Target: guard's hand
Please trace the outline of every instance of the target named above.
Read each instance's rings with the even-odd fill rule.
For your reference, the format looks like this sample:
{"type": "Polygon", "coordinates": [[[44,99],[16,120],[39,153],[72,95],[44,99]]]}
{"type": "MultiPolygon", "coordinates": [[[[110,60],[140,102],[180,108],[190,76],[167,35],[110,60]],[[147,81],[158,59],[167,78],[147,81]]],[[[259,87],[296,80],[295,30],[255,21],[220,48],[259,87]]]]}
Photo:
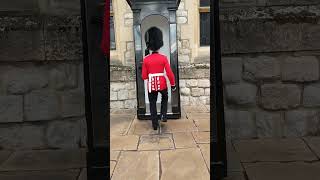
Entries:
{"type": "Polygon", "coordinates": [[[174,91],[176,91],[176,86],[174,85],[175,86],[171,86],[171,90],[174,91]]]}

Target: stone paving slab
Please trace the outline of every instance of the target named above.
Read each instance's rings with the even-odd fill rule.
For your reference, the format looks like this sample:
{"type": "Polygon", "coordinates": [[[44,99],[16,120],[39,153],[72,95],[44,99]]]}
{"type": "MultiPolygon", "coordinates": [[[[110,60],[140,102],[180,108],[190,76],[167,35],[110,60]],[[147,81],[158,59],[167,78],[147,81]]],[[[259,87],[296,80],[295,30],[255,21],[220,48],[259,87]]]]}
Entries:
{"type": "Polygon", "coordinates": [[[133,135],[131,134],[137,135],[141,135],[156,134],[159,132],[155,130],[153,130],[152,126],[152,122],[149,120],[141,120],[135,119],[131,126],[130,130],[129,130],[128,134],[133,135]]]}
{"type": "Polygon", "coordinates": [[[188,119],[195,120],[210,120],[210,113],[197,113],[191,112],[193,113],[188,113],[188,119]]]}
{"type": "Polygon", "coordinates": [[[176,149],[177,148],[189,148],[196,147],[196,144],[193,137],[191,132],[184,132],[180,133],[173,133],[173,137],[176,149]]]}
{"type": "Polygon", "coordinates": [[[118,115],[121,114],[119,115],[126,114],[134,116],[136,115],[136,109],[112,109],[110,114],[113,115],[118,115]]]}
{"type": "Polygon", "coordinates": [[[241,160],[241,162],[254,162],[265,161],[277,162],[285,161],[283,162],[292,161],[312,161],[317,159],[315,155],[311,152],[303,140],[299,139],[261,139],[257,140],[243,140],[235,141],[234,144],[236,152],[238,153],[241,160]]]}
{"type": "Polygon", "coordinates": [[[121,153],[118,163],[114,171],[112,178],[112,180],[159,180],[159,152],[153,151],[143,151],[139,152],[125,152],[121,153]]]}
{"type": "Polygon", "coordinates": [[[110,160],[113,161],[117,161],[120,154],[120,151],[110,151],[110,160]]]}
{"type": "Polygon", "coordinates": [[[202,155],[205,161],[206,165],[209,171],[210,169],[210,144],[200,144],[199,146],[202,153],[202,155]]]}
{"type": "Polygon", "coordinates": [[[206,144],[210,143],[210,132],[192,132],[194,138],[197,144],[206,144]]]}
{"type": "Polygon", "coordinates": [[[7,151],[3,151],[5,150],[1,151],[0,152],[0,165],[7,160],[12,153],[13,152],[7,151]]]}
{"type": "Polygon", "coordinates": [[[163,150],[174,149],[174,146],[172,134],[163,134],[161,135],[142,135],[140,138],[138,149],[139,150],[163,150]]]}
{"type": "Polygon", "coordinates": [[[110,161],[110,177],[112,177],[113,173],[117,163],[114,161],[110,161]]]}
{"type": "Polygon", "coordinates": [[[210,130],[210,120],[194,120],[196,126],[199,132],[200,131],[204,131],[209,132],[210,130]]]}
{"type": "Polygon", "coordinates": [[[111,151],[112,151],[119,150],[117,151],[126,150],[137,150],[139,140],[139,136],[133,135],[130,135],[126,136],[110,136],[110,141],[111,151]]]}
{"type": "Polygon", "coordinates": [[[110,120],[110,134],[115,135],[125,135],[128,131],[131,124],[134,118],[134,116],[132,115],[111,115],[110,120]]]}
{"type": "Polygon", "coordinates": [[[270,163],[262,163],[246,164],[244,165],[248,176],[249,180],[316,180],[320,179],[320,162],[314,163],[295,162],[291,163],[274,163],[268,162],[270,163]]]}
{"type": "Polygon", "coordinates": [[[315,155],[319,156],[317,157],[320,158],[320,137],[308,137],[304,138],[307,143],[313,152],[317,154],[315,155]]]}
{"type": "Polygon", "coordinates": [[[25,179],[32,180],[77,180],[80,170],[69,170],[67,171],[34,171],[10,172],[0,172],[0,179],[3,180],[21,180],[25,179]]]}
{"type": "Polygon", "coordinates": [[[160,152],[162,171],[161,179],[164,180],[183,180],[187,179],[204,180],[209,180],[210,176],[204,160],[199,149],[197,148],[191,148],[187,149],[179,149],[175,150],[163,151],[160,152]]]}
{"type": "Polygon", "coordinates": [[[167,121],[166,123],[163,123],[162,130],[163,133],[171,133],[184,132],[188,132],[197,131],[197,129],[195,125],[192,121],[186,121],[175,120],[171,121],[167,121]]]}
{"type": "Polygon", "coordinates": [[[26,151],[18,151],[13,153],[7,161],[0,166],[0,171],[27,171],[48,170],[59,170],[77,168],[81,168],[86,166],[86,150],[82,149],[81,150],[77,149],[78,150],[58,150],[26,151]]]}
{"type": "Polygon", "coordinates": [[[228,177],[227,177],[222,180],[246,180],[245,176],[243,172],[228,172],[228,177]]]}

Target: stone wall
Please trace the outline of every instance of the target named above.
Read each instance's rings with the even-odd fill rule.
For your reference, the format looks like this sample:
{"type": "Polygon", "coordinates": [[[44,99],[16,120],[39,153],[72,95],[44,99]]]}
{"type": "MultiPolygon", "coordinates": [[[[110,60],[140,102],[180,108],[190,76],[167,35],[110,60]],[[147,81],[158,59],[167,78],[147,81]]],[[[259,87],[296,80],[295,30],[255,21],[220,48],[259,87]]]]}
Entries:
{"type": "Polygon", "coordinates": [[[79,4],[78,0],[75,7],[73,2],[63,3],[55,0],[39,1],[25,1],[4,1],[0,2],[0,121],[0,149],[47,149],[56,148],[78,148],[86,146],[86,134],[82,64],[82,52],[79,10],[79,4]]]}

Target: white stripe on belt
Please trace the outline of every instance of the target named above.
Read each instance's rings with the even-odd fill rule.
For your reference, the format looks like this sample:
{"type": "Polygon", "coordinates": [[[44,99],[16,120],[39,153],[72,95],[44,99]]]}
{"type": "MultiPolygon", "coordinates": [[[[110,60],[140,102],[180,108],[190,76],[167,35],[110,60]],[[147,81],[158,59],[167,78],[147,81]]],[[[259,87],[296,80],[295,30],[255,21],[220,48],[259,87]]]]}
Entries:
{"type": "Polygon", "coordinates": [[[149,80],[148,84],[149,88],[148,90],[150,94],[152,89],[151,86],[152,86],[152,82],[155,84],[153,85],[157,84],[158,86],[157,90],[158,89],[159,91],[160,87],[160,83],[158,78],[161,76],[165,76],[165,74],[163,73],[156,73],[152,74],[149,74],[149,80]],[[154,77],[157,77],[156,82],[158,83],[156,83],[153,81],[154,77]]]}

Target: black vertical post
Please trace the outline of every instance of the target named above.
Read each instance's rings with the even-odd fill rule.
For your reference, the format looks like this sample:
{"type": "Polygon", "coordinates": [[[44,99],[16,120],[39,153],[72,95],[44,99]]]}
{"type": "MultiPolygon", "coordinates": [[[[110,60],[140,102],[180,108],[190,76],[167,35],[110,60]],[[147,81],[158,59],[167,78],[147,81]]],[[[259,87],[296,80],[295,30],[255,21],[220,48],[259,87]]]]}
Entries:
{"type": "Polygon", "coordinates": [[[102,34],[103,16],[103,5],[110,5],[104,3],[103,0],[81,0],[82,37],[83,51],[84,74],[85,86],[86,117],[87,127],[88,148],[87,157],[87,180],[104,180],[110,178],[109,162],[110,154],[109,146],[110,142],[108,133],[110,128],[109,120],[110,120],[109,92],[110,86],[109,82],[110,76],[109,57],[104,56],[100,47],[102,34]]]}
{"type": "Polygon", "coordinates": [[[211,135],[210,133],[211,142],[210,147],[211,145],[212,153],[210,159],[213,179],[219,180],[227,176],[227,156],[226,152],[225,129],[224,111],[223,94],[222,69],[221,60],[221,42],[220,35],[219,4],[219,0],[212,0],[210,6],[211,12],[210,25],[210,34],[211,32],[210,40],[211,44],[210,53],[210,96],[210,117],[211,135]]]}

